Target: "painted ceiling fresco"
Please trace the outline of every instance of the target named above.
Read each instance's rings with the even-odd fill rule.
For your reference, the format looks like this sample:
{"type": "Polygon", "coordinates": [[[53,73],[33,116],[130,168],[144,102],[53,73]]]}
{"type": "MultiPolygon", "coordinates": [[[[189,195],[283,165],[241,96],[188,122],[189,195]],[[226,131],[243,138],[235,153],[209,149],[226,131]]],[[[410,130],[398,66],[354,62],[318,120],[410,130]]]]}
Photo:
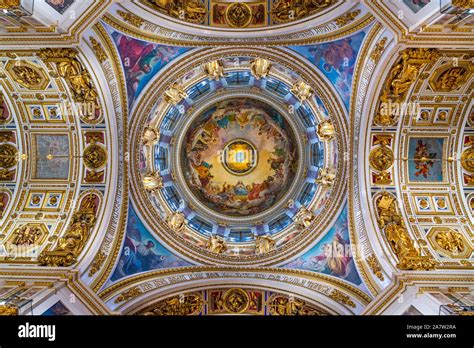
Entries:
{"type": "Polygon", "coordinates": [[[298,155],[295,149],[293,132],[283,116],[270,106],[255,100],[242,98],[226,100],[208,109],[190,126],[185,147],[183,147],[188,185],[199,193],[202,201],[213,209],[225,214],[244,216],[258,213],[272,206],[287,188],[294,178],[298,155]],[[236,139],[240,141],[240,147],[235,146],[236,139]]]}
{"type": "Polygon", "coordinates": [[[289,268],[307,270],[315,272],[319,272],[333,276],[358,285],[362,283],[352,256],[347,214],[347,205],[345,205],[336,221],[326,235],[309,251],[305,254],[295,259],[282,267],[289,268]]]}
{"type": "Polygon", "coordinates": [[[191,264],[176,256],[162,246],[156,238],[152,236],[135,212],[134,208],[130,206],[124,245],[116,268],[111,278],[112,281],[116,281],[124,277],[138,273],[158,269],[179,267],[188,266],[191,264]]]}
{"type": "Polygon", "coordinates": [[[349,108],[350,98],[352,94],[352,83],[354,68],[361,45],[366,34],[367,29],[348,37],[333,42],[314,45],[290,47],[299,53],[309,60],[314,65],[318,67],[328,78],[342,97],[347,108],[349,108]]]}
{"type": "Polygon", "coordinates": [[[150,43],[127,36],[108,27],[115,44],[120,55],[127,83],[127,90],[129,107],[133,107],[131,106],[145,86],[161,68],[180,55],[188,50],[188,48],[163,45],[150,43]]]}

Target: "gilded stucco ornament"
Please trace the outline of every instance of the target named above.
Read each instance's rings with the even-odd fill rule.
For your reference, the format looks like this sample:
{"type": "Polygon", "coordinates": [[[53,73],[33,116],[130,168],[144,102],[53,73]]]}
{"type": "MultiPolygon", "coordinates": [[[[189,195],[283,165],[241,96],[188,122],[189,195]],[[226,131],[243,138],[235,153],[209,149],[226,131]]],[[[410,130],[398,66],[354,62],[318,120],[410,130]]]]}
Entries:
{"type": "Polygon", "coordinates": [[[272,66],[270,62],[268,60],[261,58],[256,58],[251,61],[250,66],[252,75],[258,80],[262,78],[263,78],[267,77],[270,70],[272,66]]]}
{"type": "Polygon", "coordinates": [[[385,191],[383,191],[380,196],[376,199],[376,203],[378,219],[378,225],[382,230],[387,224],[392,223],[401,223],[401,217],[398,208],[396,197],[389,193],[385,191]]]}
{"type": "Polygon", "coordinates": [[[304,306],[304,302],[302,300],[298,299],[283,297],[276,297],[269,303],[270,309],[270,314],[278,316],[293,316],[302,314],[302,310],[304,306]]]}
{"type": "Polygon", "coordinates": [[[81,62],[77,58],[77,50],[70,48],[48,48],[44,49],[41,49],[37,56],[47,62],[51,62],[56,63],[59,75],[66,80],[73,94],[73,99],[79,102],[83,102],[87,101],[96,102],[98,95],[97,91],[93,84],[90,74],[85,69],[81,62]]]}
{"type": "Polygon", "coordinates": [[[107,162],[107,152],[103,146],[93,143],[85,147],[83,154],[83,160],[86,167],[92,170],[96,170],[101,168],[105,166],[107,162]]]}
{"type": "Polygon", "coordinates": [[[474,69],[472,67],[472,63],[468,61],[456,61],[456,63],[445,65],[436,70],[433,74],[429,81],[430,87],[436,92],[454,92],[460,89],[470,78],[474,69]]]}
{"type": "Polygon", "coordinates": [[[377,276],[377,278],[381,280],[382,281],[384,280],[384,276],[382,272],[382,269],[375,255],[376,254],[370,254],[366,259],[367,262],[373,274],[377,276]]]}
{"type": "Polygon", "coordinates": [[[370,56],[370,58],[375,62],[373,63],[378,63],[385,49],[385,46],[387,42],[387,37],[385,37],[380,40],[380,41],[376,43],[375,47],[372,52],[370,56]]]}
{"type": "Polygon", "coordinates": [[[137,287],[133,287],[124,291],[118,296],[115,298],[114,303],[119,303],[127,301],[136,297],[142,294],[143,294],[143,292],[141,288],[137,287]]]}
{"type": "Polygon", "coordinates": [[[83,121],[90,124],[95,124],[100,123],[103,117],[97,90],[92,80],[91,76],[77,56],[78,52],[74,49],[70,48],[46,48],[40,50],[37,55],[46,62],[55,63],[59,76],[65,79],[69,87],[80,116],[83,121]]]}
{"type": "Polygon", "coordinates": [[[56,247],[52,250],[42,251],[38,258],[38,263],[42,266],[67,267],[72,265],[77,261],[77,257],[83,249],[97,220],[96,216],[99,203],[99,197],[93,193],[88,193],[82,200],[79,208],[73,215],[72,219],[63,236],[59,238],[56,247]]]}
{"type": "Polygon", "coordinates": [[[162,316],[174,316],[197,315],[202,311],[204,303],[201,294],[196,292],[197,293],[190,293],[183,295],[175,296],[161,301],[156,304],[150,309],[146,310],[143,314],[149,316],[157,315],[162,316]]]}
{"type": "Polygon", "coordinates": [[[436,226],[431,229],[427,235],[427,238],[433,247],[440,255],[451,258],[460,259],[468,259],[470,256],[473,250],[469,243],[465,238],[462,233],[452,229],[452,228],[440,226],[441,227],[436,226]]]}
{"type": "Polygon", "coordinates": [[[421,255],[421,251],[415,245],[409,234],[399,210],[396,199],[393,195],[385,191],[377,198],[376,203],[379,219],[379,226],[383,231],[388,242],[393,252],[398,257],[398,262],[397,267],[402,270],[433,270],[437,266],[437,262],[429,258],[431,257],[421,255]]]}
{"type": "Polygon", "coordinates": [[[387,169],[391,168],[394,162],[394,155],[392,150],[388,146],[382,145],[373,149],[370,153],[369,158],[369,162],[372,168],[380,172],[386,171],[387,169]]]}
{"type": "Polygon", "coordinates": [[[255,240],[255,249],[257,254],[262,254],[270,252],[272,250],[274,250],[276,242],[269,236],[268,235],[265,235],[261,236],[257,236],[255,240]]]}
{"type": "Polygon", "coordinates": [[[397,265],[398,268],[404,270],[433,270],[437,263],[426,256],[421,256],[419,249],[415,247],[414,242],[410,237],[406,228],[404,225],[392,223],[385,227],[385,231],[386,237],[394,253],[396,254],[399,261],[397,265]]]}
{"type": "Polygon", "coordinates": [[[355,19],[361,12],[360,10],[354,10],[356,11],[349,12],[342,16],[337,18],[335,21],[336,25],[337,25],[340,27],[342,27],[355,19]]]}
{"type": "Polygon", "coordinates": [[[329,168],[320,168],[318,174],[318,176],[315,181],[317,183],[323,187],[328,188],[333,186],[336,176],[333,169],[329,168]]]}
{"type": "Polygon", "coordinates": [[[0,181],[10,181],[14,180],[15,176],[15,170],[9,171],[9,170],[4,168],[0,168],[0,181]]]}
{"type": "Polygon", "coordinates": [[[10,200],[10,195],[8,191],[2,191],[4,192],[0,192],[0,219],[3,218],[5,212],[9,204],[10,200]]]}
{"type": "Polygon", "coordinates": [[[419,76],[421,71],[425,65],[439,58],[437,49],[417,48],[409,48],[400,52],[400,58],[390,71],[384,85],[382,93],[380,97],[379,109],[374,119],[375,125],[384,126],[389,126],[395,124],[399,117],[400,109],[392,107],[392,105],[397,105],[405,100],[407,94],[410,88],[419,76]]]}
{"type": "Polygon", "coordinates": [[[301,206],[294,218],[295,224],[299,229],[304,229],[310,226],[315,219],[315,217],[313,213],[304,206],[301,206]]]}
{"type": "Polygon", "coordinates": [[[9,9],[14,8],[20,6],[20,1],[22,0],[0,0],[0,9],[9,9]]]}
{"type": "Polygon", "coordinates": [[[149,126],[146,126],[144,130],[141,140],[143,145],[149,146],[153,146],[158,141],[160,134],[159,130],[153,127],[149,126]]]}
{"type": "Polygon", "coordinates": [[[217,60],[215,60],[204,64],[204,71],[208,77],[214,80],[218,80],[225,76],[224,71],[224,67],[221,61],[217,60]]]}
{"type": "Polygon", "coordinates": [[[171,104],[175,105],[179,103],[180,101],[188,96],[186,92],[180,87],[178,83],[173,83],[170,87],[169,89],[164,92],[164,97],[165,101],[171,104]]]}
{"type": "Polygon", "coordinates": [[[90,42],[92,46],[92,48],[96,56],[100,63],[103,63],[108,57],[100,43],[93,37],[90,37],[90,42]]]}
{"type": "Polygon", "coordinates": [[[30,246],[35,244],[40,241],[41,238],[45,233],[41,226],[37,225],[28,224],[19,228],[15,231],[13,235],[13,239],[11,240],[11,244],[18,246],[30,246]]]}
{"type": "Polygon", "coordinates": [[[153,172],[155,173],[150,173],[143,176],[142,181],[143,186],[147,192],[155,192],[163,188],[164,186],[162,178],[159,172],[153,172]]]}
{"type": "Polygon", "coordinates": [[[97,273],[104,263],[107,257],[107,256],[103,251],[99,251],[96,255],[91,265],[91,267],[88,273],[88,276],[91,277],[95,274],[97,273]]]}
{"type": "MultiPolygon", "coordinates": [[[[197,291],[173,294],[144,308],[141,308],[131,313],[151,316],[154,315],[166,316],[179,315],[185,316],[192,315],[213,315],[218,314],[222,315],[231,314],[284,316],[317,315],[328,315],[329,313],[324,309],[314,304],[290,294],[275,293],[274,291],[244,288],[213,288],[202,291],[197,291]]],[[[343,294],[342,297],[347,296],[343,294]]]]}
{"type": "Polygon", "coordinates": [[[15,307],[7,305],[0,305],[0,316],[15,316],[19,314],[19,311],[17,307],[15,307]]]}
{"type": "Polygon", "coordinates": [[[452,5],[459,8],[468,9],[472,9],[474,8],[474,4],[472,0],[452,0],[452,5]]]}
{"type": "Polygon", "coordinates": [[[335,128],[333,124],[330,120],[326,120],[318,124],[317,129],[317,134],[320,139],[324,141],[330,141],[334,139],[336,132],[335,128]]]}
{"type": "MultiPolygon", "coordinates": [[[[11,116],[8,108],[5,102],[4,94],[0,91],[0,124],[8,123],[7,122],[11,116]]],[[[3,141],[7,141],[5,140],[0,140],[3,141]]]]}
{"type": "Polygon", "coordinates": [[[454,255],[456,255],[464,251],[465,249],[464,241],[461,234],[458,232],[453,231],[443,231],[436,234],[435,240],[438,245],[442,248],[454,255]]]}
{"type": "Polygon", "coordinates": [[[335,0],[326,0],[314,1],[310,0],[296,1],[277,0],[273,2],[270,13],[273,21],[277,23],[285,23],[303,18],[317,13],[321,11],[335,3],[335,0]]]}
{"type": "Polygon", "coordinates": [[[299,102],[304,102],[309,99],[310,99],[313,94],[313,90],[310,85],[301,80],[293,84],[293,85],[290,91],[301,101],[299,102]]]}
{"type": "Polygon", "coordinates": [[[126,11],[118,10],[117,12],[123,19],[125,21],[129,23],[135,27],[139,28],[143,25],[144,21],[143,19],[136,15],[126,11]]]}
{"type": "Polygon", "coordinates": [[[32,90],[42,90],[46,88],[49,82],[49,80],[46,75],[44,71],[39,67],[31,62],[25,61],[15,61],[11,60],[6,64],[6,69],[15,81],[23,87],[32,90]]]}
{"type": "Polygon", "coordinates": [[[250,23],[252,19],[252,10],[248,5],[244,3],[240,3],[236,2],[227,7],[226,14],[226,18],[227,22],[231,27],[242,28],[247,27],[250,23]]]}
{"type": "Polygon", "coordinates": [[[332,299],[336,301],[345,305],[347,305],[354,308],[356,307],[355,303],[351,300],[349,296],[336,289],[333,289],[329,296],[332,299]]]}
{"type": "Polygon", "coordinates": [[[275,316],[290,316],[313,315],[325,315],[329,314],[324,310],[319,308],[311,304],[310,304],[303,300],[292,296],[285,296],[278,294],[272,294],[268,301],[268,311],[270,315],[275,316]]]}
{"type": "Polygon", "coordinates": [[[225,252],[227,249],[226,243],[222,237],[216,235],[212,235],[209,239],[206,245],[206,248],[210,251],[214,253],[220,254],[225,252]]]}
{"type": "Polygon", "coordinates": [[[374,176],[373,176],[375,184],[383,186],[384,185],[388,185],[392,184],[392,181],[390,172],[386,171],[382,171],[379,173],[374,173],[374,176]]]}
{"type": "Polygon", "coordinates": [[[463,169],[470,173],[474,173],[474,146],[472,146],[463,151],[463,152],[461,156],[461,164],[463,169]]]}
{"type": "Polygon", "coordinates": [[[204,4],[201,0],[184,0],[180,1],[170,0],[150,0],[146,2],[148,2],[156,9],[163,13],[175,18],[183,20],[189,22],[193,23],[200,24],[204,23],[206,18],[207,12],[206,8],[204,4]]]}
{"type": "Polygon", "coordinates": [[[14,167],[18,162],[20,157],[18,151],[18,149],[14,146],[10,144],[6,143],[0,145],[0,168],[4,169],[8,169],[14,167]]]}
{"type": "Polygon", "coordinates": [[[167,222],[170,227],[176,232],[179,232],[184,228],[186,219],[185,220],[185,215],[181,212],[174,212],[167,217],[167,222]]]}

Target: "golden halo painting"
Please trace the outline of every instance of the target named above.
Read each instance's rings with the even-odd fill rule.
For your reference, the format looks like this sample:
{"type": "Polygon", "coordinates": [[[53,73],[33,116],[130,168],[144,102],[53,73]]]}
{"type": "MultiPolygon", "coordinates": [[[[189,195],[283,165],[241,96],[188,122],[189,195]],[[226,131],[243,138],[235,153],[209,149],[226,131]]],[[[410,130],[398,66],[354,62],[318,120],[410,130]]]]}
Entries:
{"type": "Polygon", "coordinates": [[[186,181],[189,186],[205,205],[214,210],[230,216],[248,216],[262,212],[273,206],[290,185],[294,177],[298,161],[298,156],[295,146],[294,134],[288,123],[280,113],[268,104],[249,98],[233,98],[213,105],[201,114],[190,126],[186,135],[186,144],[183,148],[183,155],[186,181]]]}

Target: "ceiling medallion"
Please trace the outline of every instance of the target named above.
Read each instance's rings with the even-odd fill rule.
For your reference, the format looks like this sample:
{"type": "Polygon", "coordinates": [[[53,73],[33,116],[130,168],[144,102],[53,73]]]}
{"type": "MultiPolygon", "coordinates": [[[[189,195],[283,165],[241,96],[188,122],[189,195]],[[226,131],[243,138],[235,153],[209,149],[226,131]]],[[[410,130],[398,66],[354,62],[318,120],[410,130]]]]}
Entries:
{"type": "Polygon", "coordinates": [[[432,227],[427,236],[427,238],[437,253],[445,257],[456,259],[460,259],[467,258],[472,254],[472,248],[466,240],[462,233],[453,229],[449,227],[432,227]]]}
{"type": "Polygon", "coordinates": [[[91,144],[84,149],[83,156],[83,160],[86,167],[90,169],[95,170],[102,168],[106,164],[107,160],[107,153],[105,149],[101,146],[96,144],[91,144]]]}
{"type": "Polygon", "coordinates": [[[250,141],[243,139],[237,139],[229,142],[224,148],[221,158],[224,168],[232,174],[237,175],[246,175],[255,169],[258,162],[258,152],[255,147],[250,141]]]}
{"type": "Polygon", "coordinates": [[[15,81],[23,87],[32,90],[43,90],[48,86],[49,80],[46,75],[42,68],[28,61],[18,61],[10,60],[7,64],[6,69],[15,81]]]}
{"type": "Polygon", "coordinates": [[[229,289],[224,295],[223,299],[225,308],[228,312],[237,314],[242,313],[246,311],[249,305],[249,297],[246,291],[242,289],[229,289]]]}
{"type": "Polygon", "coordinates": [[[385,146],[380,146],[375,148],[370,152],[369,159],[370,165],[375,169],[379,171],[384,171],[388,169],[393,165],[394,161],[394,156],[393,152],[389,147],[385,146]]]}
{"type": "Polygon", "coordinates": [[[233,3],[227,8],[226,13],[226,19],[229,24],[233,27],[239,27],[237,28],[247,27],[250,23],[252,19],[252,10],[247,4],[243,3],[233,3]]]}
{"type": "Polygon", "coordinates": [[[19,159],[18,152],[17,148],[14,146],[10,144],[5,143],[0,145],[0,168],[4,168],[8,169],[13,167],[17,164],[19,159]]]}
{"type": "Polygon", "coordinates": [[[461,164],[464,169],[468,172],[470,173],[474,173],[474,147],[470,147],[463,152],[461,156],[461,164]]]}
{"type": "Polygon", "coordinates": [[[453,64],[445,65],[436,70],[433,75],[429,81],[431,88],[436,92],[453,92],[458,90],[465,85],[471,76],[474,70],[471,64],[467,61],[460,61],[454,66],[453,64]]]}

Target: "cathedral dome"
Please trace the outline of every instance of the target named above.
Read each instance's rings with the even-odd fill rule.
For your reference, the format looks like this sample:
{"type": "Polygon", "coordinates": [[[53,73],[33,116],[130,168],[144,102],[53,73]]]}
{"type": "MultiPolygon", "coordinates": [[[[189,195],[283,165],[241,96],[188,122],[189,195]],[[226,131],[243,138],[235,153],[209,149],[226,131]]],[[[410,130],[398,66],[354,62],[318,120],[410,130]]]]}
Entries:
{"type": "Polygon", "coordinates": [[[345,127],[334,92],[317,75],[306,72],[273,49],[258,53],[253,50],[243,51],[239,48],[225,51],[194,53],[195,60],[190,63],[185,62],[161,76],[163,89],[157,90],[151,87],[133,111],[137,116],[131,129],[139,141],[131,156],[136,173],[133,177],[139,179],[137,190],[138,199],[144,203],[138,209],[142,215],[149,216],[151,225],[158,235],[168,239],[191,257],[230,264],[273,262],[314,241],[342,207],[340,200],[344,193],[343,182],[337,179],[337,173],[345,171],[343,156],[337,155],[345,146],[345,127]],[[305,81],[315,81],[311,85],[305,81]]]}

